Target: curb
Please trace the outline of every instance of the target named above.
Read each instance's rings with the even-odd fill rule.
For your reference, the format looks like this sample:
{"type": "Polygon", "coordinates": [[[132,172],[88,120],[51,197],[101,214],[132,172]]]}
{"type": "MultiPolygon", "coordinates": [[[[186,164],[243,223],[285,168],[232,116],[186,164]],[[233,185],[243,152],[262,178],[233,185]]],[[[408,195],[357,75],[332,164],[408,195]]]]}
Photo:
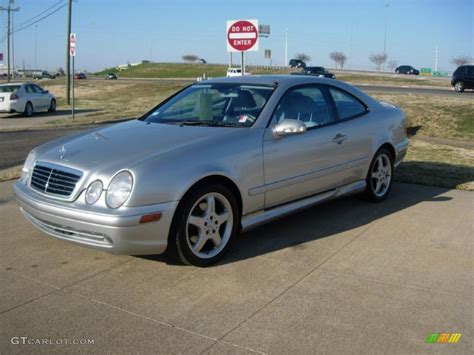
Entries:
{"type": "Polygon", "coordinates": [[[25,131],[32,131],[53,130],[57,129],[80,128],[91,128],[107,124],[119,123],[124,122],[130,120],[137,119],[134,117],[132,118],[126,118],[114,120],[97,121],[84,123],[70,124],[46,125],[39,125],[32,127],[22,128],[0,129],[0,133],[5,133],[25,131]]]}
{"type": "Polygon", "coordinates": [[[4,182],[12,180],[17,179],[20,177],[21,171],[23,165],[19,165],[14,167],[13,167],[2,170],[0,170],[0,182],[4,182]]]}

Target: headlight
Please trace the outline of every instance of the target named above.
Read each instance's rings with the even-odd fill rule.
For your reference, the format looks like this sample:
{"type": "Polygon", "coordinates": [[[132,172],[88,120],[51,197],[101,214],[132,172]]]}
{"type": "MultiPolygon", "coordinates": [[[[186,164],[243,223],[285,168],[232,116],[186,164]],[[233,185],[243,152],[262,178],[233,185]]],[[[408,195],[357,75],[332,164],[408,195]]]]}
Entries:
{"type": "Polygon", "coordinates": [[[117,208],[124,204],[128,198],[131,192],[133,184],[133,178],[130,172],[126,171],[122,171],[115,176],[110,183],[107,190],[106,197],[106,201],[108,206],[112,208],[117,208]]]}
{"type": "Polygon", "coordinates": [[[30,173],[33,168],[34,162],[36,158],[36,154],[34,150],[32,150],[27,157],[23,166],[22,169],[20,180],[24,183],[28,180],[30,173]]]}
{"type": "Polygon", "coordinates": [[[85,198],[87,203],[91,205],[95,203],[100,197],[103,189],[103,185],[101,181],[100,180],[96,180],[90,184],[86,192],[85,198]]]}

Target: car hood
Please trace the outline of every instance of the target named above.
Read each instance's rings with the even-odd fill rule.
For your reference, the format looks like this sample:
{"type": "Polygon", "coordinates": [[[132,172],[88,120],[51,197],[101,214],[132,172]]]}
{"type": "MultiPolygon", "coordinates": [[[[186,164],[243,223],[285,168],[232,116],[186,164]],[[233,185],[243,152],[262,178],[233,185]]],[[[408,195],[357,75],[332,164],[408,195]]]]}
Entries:
{"type": "Polygon", "coordinates": [[[51,147],[38,156],[38,160],[51,162],[86,171],[105,172],[109,169],[127,169],[142,161],[173,150],[207,140],[209,141],[233,132],[238,128],[178,126],[180,125],[149,123],[137,120],[116,124],[65,140],[51,147]]]}

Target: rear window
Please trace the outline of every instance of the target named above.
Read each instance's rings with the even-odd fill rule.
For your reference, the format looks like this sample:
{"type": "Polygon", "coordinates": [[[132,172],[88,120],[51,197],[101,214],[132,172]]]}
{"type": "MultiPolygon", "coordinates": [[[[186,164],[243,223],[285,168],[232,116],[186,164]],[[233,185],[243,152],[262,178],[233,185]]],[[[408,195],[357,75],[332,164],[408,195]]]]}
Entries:
{"type": "Polygon", "coordinates": [[[0,92],[4,93],[8,93],[17,91],[20,87],[19,85],[8,85],[4,86],[0,86],[0,92]]]}

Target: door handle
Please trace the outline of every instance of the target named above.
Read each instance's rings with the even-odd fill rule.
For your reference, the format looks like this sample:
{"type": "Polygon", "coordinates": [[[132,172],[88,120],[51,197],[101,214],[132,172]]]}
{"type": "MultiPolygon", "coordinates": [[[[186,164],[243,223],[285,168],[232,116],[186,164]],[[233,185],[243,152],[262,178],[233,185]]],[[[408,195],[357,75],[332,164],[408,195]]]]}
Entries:
{"type": "Polygon", "coordinates": [[[333,138],[333,142],[337,143],[338,144],[342,144],[347,138],[347,136],[346,135],[338,134],[333,138]]]}

